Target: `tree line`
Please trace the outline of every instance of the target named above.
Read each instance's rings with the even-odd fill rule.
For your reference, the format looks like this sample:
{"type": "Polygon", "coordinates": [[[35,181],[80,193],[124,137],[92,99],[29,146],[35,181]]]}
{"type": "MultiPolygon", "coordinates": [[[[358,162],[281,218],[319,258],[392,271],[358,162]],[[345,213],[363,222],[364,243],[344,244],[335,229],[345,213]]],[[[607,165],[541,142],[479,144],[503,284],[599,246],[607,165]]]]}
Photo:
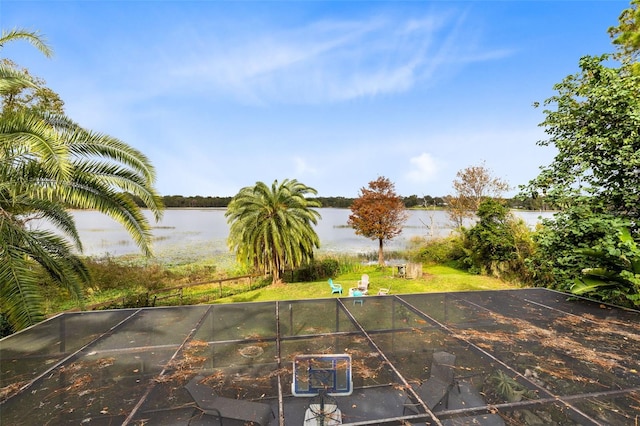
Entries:
{"type": "MultiPolygon", "coordinates": [[[[194,196],[169,195],[161,197],[166,208],[227,208],[234,197],[208,196],[194,196]]],[[[401,200],[406,208],[429,208],[444,209],[451,204],[452,196],[419,196],[414,194],[406,197],[401,196],[401,200]]],[[[503,201],[510,208],[528,210],[552,210],[557,207],[542,197],[532,198],[534,197],[517,198],[504,198],[503,201]]],[[[356,199],[342,196],[336,196],[332,197],[308,197],[319,202],[320,207],[329,208],[350,208],[356,199]]],[[[142,208],[145,204],[140,200],[136,199],[136,203],[142,208]]]]}

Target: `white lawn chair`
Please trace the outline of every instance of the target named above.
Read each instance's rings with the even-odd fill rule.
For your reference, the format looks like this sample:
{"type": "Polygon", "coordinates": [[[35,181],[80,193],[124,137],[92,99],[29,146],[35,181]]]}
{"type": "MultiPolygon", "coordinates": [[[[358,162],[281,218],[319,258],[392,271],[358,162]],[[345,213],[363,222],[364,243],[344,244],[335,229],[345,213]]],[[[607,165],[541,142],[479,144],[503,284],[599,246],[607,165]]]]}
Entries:
{"type": "Polygon", "coordinates": [[[380,288],[378,291],[377,295],[388,295],[391,289],[390,287],[388,288],[380,288]]]}
{"type": "Polygon", "coordinates": [[[368,294],[369,278],[370,277],[366,274],[361,275],[361,280],[358,281],[358,285],[357,287],[364,295],[368,294]]]}

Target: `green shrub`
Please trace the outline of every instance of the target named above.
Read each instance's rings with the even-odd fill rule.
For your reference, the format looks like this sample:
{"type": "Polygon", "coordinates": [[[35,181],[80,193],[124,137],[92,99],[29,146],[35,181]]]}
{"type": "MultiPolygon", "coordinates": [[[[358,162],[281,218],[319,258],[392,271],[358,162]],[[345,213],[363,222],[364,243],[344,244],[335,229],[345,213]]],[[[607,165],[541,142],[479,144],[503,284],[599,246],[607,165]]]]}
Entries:
{"type": "Polygon", "coordinates": [[[288,275],[287,273],[283,274],[283,279],[289,282],[311,282],[334,277],[340,273],[340,264],[338,260],[331,258],[327,258],[317,261],[315,260],[308,264],[300,267],[292,271],[288,275]]]}
{"type": "Polygon", "coordinates": [[[620,227],[629,226],[628,221],[585,206],[572,206],[554,215],[553,219],[545,219],[534,234],[535,250],[525,263],[534,279],[536,285],[567,292],[571,291],[576,279],[581,279],[583,270],[594,266],[593,261],[583,254],[582,250],[600,246],[609,240],[608,247],[603,247],[607,250],[616,248],[612,242],[617,239],[617,234],[620,227]]]}
{"type": "Polygon", "coordinates": [[[446,264],[458,261],[464,257],[461,240],[459,237],[447,237],[449,238],[444,238],[425,241],[422,245],[413,251],[410,257],[414,260],[421,263],[436,264],[446,264]]]}
{"type": "Polygon", "coordinates": [[[482,201],[476,214],[480,220],[471,228],[462,230],[463,240],[463,248],[466,255],[463,260],[470,273],[483,274],[521,283],[530,282],[532,278],[525,264],[525,260],[530,257],[534,249],[532,234],[522,219],[517,219],[510,213],[509,209],[498,201],[491,199],[482,201]]]}
{"type": "Polygon", "coordinates": [[[162,265],[154,263],[143,265],[127,265],[119,262],[109,257],[100,259],[87,259],[85,262],[90,272],[92,279],[92,283],[94,290],[103,291],[112,289],[135,288],[150,290],[155,290],[164,287],[169,278],[173,275],[165,269],[162,265]]]}

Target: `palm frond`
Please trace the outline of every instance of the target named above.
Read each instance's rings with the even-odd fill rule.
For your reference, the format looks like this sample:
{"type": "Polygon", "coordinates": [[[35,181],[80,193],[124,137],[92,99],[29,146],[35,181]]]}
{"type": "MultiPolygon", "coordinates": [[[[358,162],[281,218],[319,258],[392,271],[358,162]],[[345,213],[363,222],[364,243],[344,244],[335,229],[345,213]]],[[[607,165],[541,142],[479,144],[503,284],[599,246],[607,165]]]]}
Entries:
{"type": "Polygon", "coordinates": [[[3,115],[0,121],[0,148],[7,156],[11,157],[10,153],[19,154],[13,157],[13,164],[33,161],[37,161],[44,170],[54,179],[65,179],[69,177],[72,169],[68,148],[44,118],[42,114],[21,111],[21,112],[3,115]]]}
{"type": "Polygon", "coordinates": [[[31,231],[28,235],[24,242],[24,250],[27,255],[45,269],[48,275],[60,284],[66,289],[78,300],[82,300],[82,287],[90,282],[90,273],[79,256],[73,254],[71,247],[64,238],[50,231],[31,231]]]}
{"type": "Polygon", "coordinates": [[[47,57],[51,57],[53,53],[52,49],[47,45],[44,36],[37,31],[31,31],[20,28],[15,28],[11,30],[3,30],[0,36],[0,48],[5,46],[7,43],[21,40],[25,40],[35,47],[47,57]]]}
{"type": "Polygon", "coordinates": [[[37,86],[31,77],[23,72],[6,65],[0,64],[0,94],[6,94],[22,88],[33,87],[37,87],[37,86]]]}
{"type": "Polygon", "coordinates": [[[23,228],[4,218],[0,218],[0,232],[2,236],[0,240],[0,305],[3,313],[17,330],[34,324],[42,319],[42,299],[39,292],[38,282],[24,250],[22,242],[26,233],[23,228]]]}
{"type": "Polygon", "coordinates": [[[94,209],[103,213],[123,225],[139,248],[148,256],[152,256],[151,243],[152,236],[151,226],[141,210],[127,194],[115,191],[109,186],[87,174],[75,175],[73,181],[63,183],[56,188],[56,198],[71,206],[82,209],[94,209]]]}

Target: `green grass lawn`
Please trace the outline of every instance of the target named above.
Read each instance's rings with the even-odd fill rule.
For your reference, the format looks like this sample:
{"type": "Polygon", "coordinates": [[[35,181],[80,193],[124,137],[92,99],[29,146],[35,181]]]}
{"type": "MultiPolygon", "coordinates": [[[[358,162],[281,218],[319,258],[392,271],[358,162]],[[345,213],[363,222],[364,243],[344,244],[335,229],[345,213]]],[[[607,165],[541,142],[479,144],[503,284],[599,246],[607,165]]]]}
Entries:
{"type": "MultiPolygon", "coordinates": [[[[358,263],[350,272],[341,274],[333,278],[334,282],[341,284],[343,288],[343,297],[347,297],[351,287],[356,287],[363,273],[370,276],[369,295],[376,295],[379,288],[391,288],[390,294],[398,294],[506,289],[518,287],[516,285],[491,277],[470,274],[464,271],[444,265],[423,266],[423,276],[415,279],[405,279],[394,275],[395,267],[380,268],[376,265],[364,266],[358,263]]],[[[326,279],[314,282],[288,283],[275,286],[269,285],[250,290],[249,282],[225,283],[221,289],[217,283],[206,283],[200,286],[188,287],[183,289],[182,297],[177,295],[175,290],[165,293],[158,294],[161,298],[154,302],[155,306],[170,305],[212,303],[226,303],[326,298],[340,296],[332,293],[326,279]],[[219,295],[232,294],[224,298],[219,295]]],[[[139,295],[143,296],[148,290],[138,285],[125,285],[119,288],[95,292],[88,290],[83,306],[90,309],[92,305],[109,301],[109,307],[124,306],[124,301],[136,300],[139,295]]],[[[46,297],[45,309],[47,315],[71,309],[83,309],[70,297],[56,287],[56,292],[46,297]]],[[[196,281],[207,282],[206,278],[199,275],[196,281]]],[[[173,287],[181,283],[177,281],[167,286],[173,287]]]]}
{"type": "MultiPolygon", "coordinates": [[[[436,265],[423,268],[423,277],[414,279],[406,279],[392,276],[392,268],[380,269],[374,266],[366,267],[357,273],[344,274],[334,278],[334,282],[343,285],[343,296],[348,296],[349,287],[356,287],[362,273],[369,274],[369,295],[375,295],[379,288],[391,288],[390,294],[401,294],[412,293],[507,289],[516,288],[516,286],[501,280],[485,276],[473,275],[448,266],[436,265]]],[[[336,297],[340,295],[332,294],[327,280],[314,282],[292,283],[266,287],[223,298],[217,299],[212,303],[224,303],[287,300],[336,297]]]]}

